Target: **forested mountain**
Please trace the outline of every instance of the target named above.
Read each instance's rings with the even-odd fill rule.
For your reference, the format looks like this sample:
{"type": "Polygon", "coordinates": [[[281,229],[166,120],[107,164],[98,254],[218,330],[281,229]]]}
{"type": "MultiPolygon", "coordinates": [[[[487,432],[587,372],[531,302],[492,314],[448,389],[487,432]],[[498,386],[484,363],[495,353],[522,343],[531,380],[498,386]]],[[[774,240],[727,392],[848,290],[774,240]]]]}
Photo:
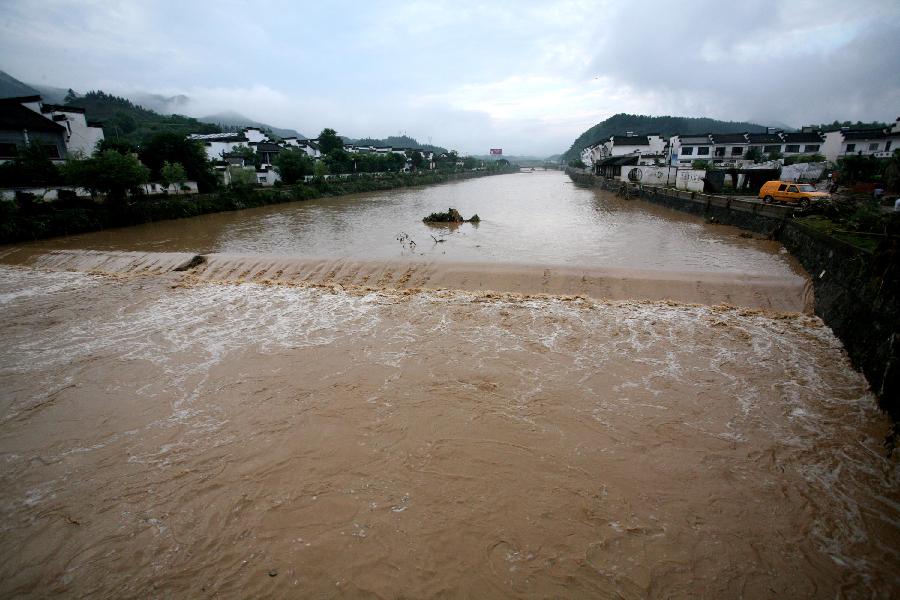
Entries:
{"type": "Polygon", "coordinates": [[[173,133],[186,136],[191,133],[216,133],[221,131],[220,127],[214,124],[202,123],[196,119],[179,115],[162,115],[135,104],[124,98],[111,95],[101,91],[91,91],[81,97],[71,92],[65,98],[67,105],[85,109],[89,121],[102,121],[105,139],[125,141],[135,144],[140,144],[148,140],[155,134],[160,132],[173,133]]]}
{"type": "Polygon", "coordinates": [[[595,125],[580,135],[563,155],[563,160],[567,162],[578,157],[582,149],[612,135],[623,135],[630,131],[636,134],[659,134],[665,138],[677,134],[696,134],[712,132],[723,133],[766,132],[765,126],[747,122],[722,121],[709,118],[634,115],[623,113],[619,113],[595,125]]]}

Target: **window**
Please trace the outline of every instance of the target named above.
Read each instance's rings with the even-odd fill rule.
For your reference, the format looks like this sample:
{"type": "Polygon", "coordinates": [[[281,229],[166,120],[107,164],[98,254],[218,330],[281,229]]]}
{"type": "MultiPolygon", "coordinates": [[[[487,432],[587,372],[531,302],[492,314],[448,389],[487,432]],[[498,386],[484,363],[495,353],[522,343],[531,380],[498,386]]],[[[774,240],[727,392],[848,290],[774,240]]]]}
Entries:
{"type": "Polygon", "coordinates": [[[798,191],[797,187],[795,186],[790,186],[788,189],[788,193],[797,193],[798,191]]]}
{"type": "Polygon", "coordinates": [[[0,158],[14,158],[17,154],[17,147],[15,144],[7,143],[0,143],[0,158]]]}
{"type": "Polygon", "coordinates": [[[725,149],[726,148],[723,147],[719,148],[715,148],[715,156],[718,157],[724,157],[725,155],[725,149]]]}
{"type": "Polygon", "coordinates": [[[768,146],[764,146],[764,153],[780,152],[782,146],[778,145],[766,145],[768,146]]]}
{"type": "Polygon", "coordinates": [[[689,147],[682,147],[682,155],[693,155],[693,151],[694,149],[695,148],[687,146],[689,147]]]}
{"type": "Polygon", "coordinates": [[[697,154],[700,155],[709,155],[709,147],[698,147],[698,151],[697,154]]]}
{"type": "Polygon", "coordinates": [[[892,143],[890,140],[886,142],[885,146],[885,150],[886,152],[890,150],[892,143]]]}
{"type": "Polygon", "coordinates": [[[855,146],[857,146],[854,144],[847,144],[846,152],[854,152],[856,148],[855,146]]]}
{"type": "Polygon", "coordinates": [[[731,153],[732,156],[739,156],[743,155],[743,147],[733,147],[731,153]]]}
{"type": "Polygon", "coordinates": [[[53,159],[59,159],[60,157],[58,145],[42,144],[42,147],[46,154],[48,158],[53,159]]]}
{"type": "Polygon", "coordinates": [[[785,191],[785,190],[787,186],[786,184],[780,184],[777,191],[781,192],[785,191]]]}
{"type": "Polygon", "coordinates": [[[877,151],[878,149],[879,144],[877,142],[875,143],[870,143],[868,148],[870,152],[871,151],[877,151]]]}
{"type": "Polygon", "coordinates": [[[785,152],[790,153],[797,153],[801,150],[799,150],[799,145],[787,145],[785,149],[785,152]]]}
{"type": "Polygon", "coordinates": [[[820,145],[816,144],[806,144],[804,148],[805,153],[806,152],[818,152],[820,148],[820,145]]]}

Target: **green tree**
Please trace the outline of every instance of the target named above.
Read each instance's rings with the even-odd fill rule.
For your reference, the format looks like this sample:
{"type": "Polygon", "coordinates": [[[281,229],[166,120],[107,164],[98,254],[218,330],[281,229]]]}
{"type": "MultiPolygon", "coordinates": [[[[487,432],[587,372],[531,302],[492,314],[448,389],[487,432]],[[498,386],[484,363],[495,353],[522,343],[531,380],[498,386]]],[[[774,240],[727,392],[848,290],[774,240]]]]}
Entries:
{"type": "Polygon", "coordinates": [[[216,178],[212,171],[212,166],[201,143],[195,140],[190,140],[177,133],[158,133],[150,141],[142,146],[139,155],[141,162],[150,168],[152,177],[159,178],[161,170],[165,162],[180,163],[186,172],[187,178],[197,182],[200,191],[208,191],[216,187],[216,178]]]}
{"type": "Polygon", "coordinates": [[[59,169],[51,160],[42,146],[37,142],[17,147],[16,158],[0,166],[0,184],[5,187],[46,186],[59,184],[63,179],[59,169]]]}
{"type": "Polygon", "coordinates": [[[124,155],[112,150],[106,150],[92,158],[81,160],[71,160],[67,162],[64,168],[66,179],[70,184],[87,189],[94,195],[98,193],[106,195],[108,201],[117,202],[124,202],[128,191],[136,190],[141,184],[148,182],[151,172],[132,155],[124,155]]]}
{"type": "Polygon", "coordinates": [[[343,149],[343,142],[334,129],[328,128],[324,128],[320,134],[318,140],[320,150],[324,156],[325,155],[329,154],[333,151],[339,149],[343,149]]]}
{"type": "Polygon", "coordinates": [[[745,153],[744,157],[746,160],[750,160],[755,163],[761,161],[763,157],[761,149],[757,146],[753,146],[745,153]]]}
{"type": "Polygon", "coordinates": [[[251,168],[247,168],[235,165],[231,165],[227,169],[230,179],[230,186],[233,188],[243,187],[255,185],[257,183],[257,179],[255,169],[251,168]]]}
{"type": "Polygon", "coordinates": [[[353,172],[354,160],[350,154],[341,148],[335,149],[328,153],[323,160],[328,166],[329,172],[337,174],[340,173],[349,173],[353,172]]]}
{"type": "Polygon", "coordinates": [[[186,173],[184,168],[179,162],[171,163],[165,161],[163,166],[160,170],[160,182],[167,188],[174,184],[176,188],[176,194],[179,188],[187,179],[186,173]]]}
{"type": "Polygon", "coordinates": [[[289,149],[278,154],[274,161],[275,168],[284,183],[289,184],[293,184],[301,180],[307,175],[311,175],[313,171],[313,162],[304,151],[297,149],[289,149]]]}
{"type": "Polygon", "coordinates": [[[138,152],[137,146],[125,140],[120,140],[113,138],[105,138],[98,143],[94,151],[94,154],[99,154],[106,150],[113,150],[118,152],[121,154],[132,154],[138,152]]]}
{"type": "Polygon", "coordinates": [[[463,162],[463,169],[469,170],[477,168],[481,165],[481,161],[473,157],[466,157],[463,162]]]}
{"type": "Polygon", "coordinates": [[[77,101],[79,96],[73,89],[69,88],[65,97],[63,103],[67,105],[77,101]]]}
{"type": "Polygon", "coordinates": [[[710,168],[710,164],[708,160],[700,159],[692,161],[692,169],[705,170],[710,168]]]}
{"type": "Polygon", "coordinates": [[[329,174],[328,166],[324,163],[326,162],[320,160],[315,162],[313,171],[313,175],[317,178],[321,178],[328,174],[329,174]]]}
{"type": "Polygon", "coordinates": [[[421,152],[417,151],[410,151],[412,152],[407,152],[407,156],[410,158],[413,169],[416,170],[420,169],[424,166],[425,162],[424,157],[421,152]]]}
{"type": "Polygon", "coordinates": [[[774,151],[768,153],[768,160],[771,161],[777,160],[783,158],[783,156],[782,152],[778,150],[774,150],[774,151]]]}
{"type": "Polygon", "coordinates": [[[569,161],[568,166],[575,168],[583,169],[586,168],[586,164],[579,158],[577,158],[569,161]]]}

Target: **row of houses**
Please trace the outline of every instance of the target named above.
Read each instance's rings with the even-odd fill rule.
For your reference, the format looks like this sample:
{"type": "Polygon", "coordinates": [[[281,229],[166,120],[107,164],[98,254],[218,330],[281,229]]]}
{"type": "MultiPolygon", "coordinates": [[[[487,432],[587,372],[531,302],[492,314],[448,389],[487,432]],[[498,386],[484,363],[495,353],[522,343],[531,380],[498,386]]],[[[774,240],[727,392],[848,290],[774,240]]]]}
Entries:
{"type": "MultiPolygon", "coordinates": [[[[278,153],[288,150],[299,150],[315,161],[323,159],[318,139],[300,139],[296,137],[288,137],[273,141],[261,128],[248,127],[236,132],[205,134],[190,134],[188,138],[203,144],[208,158],[213,164],[225,183],[229,183],[231,170],[235,167],[255,170],[257,183],[264,186],[274,185],[281,178],[273,166],[278,153]],[[246,153],[239,151],[245,148],[251,150],[260,161],[247,160],[246,153]],[[254,166],[256,162],[260,162],[260,166],[254,166]]],[[[428,169],[433,169],[435,165],[435,157],[432,151],[420,149],[344,144],[344,150],[350,154],[394,154],[402,156],[406,161],[405,171],[412,168],[412,153],[417,152],[421,154],[428,169]]]]}
{"type": "Polygon", "coordinates": [[[822,132],[807,128],[799,132],[769,131],[765,133],[713,133],[682,135],[677,134],[665,139],[658,134],[638,135],[629,132],[624,135],[615,135],[584,148],[581,153],[581,160],[598,173],[615,170],[625,165],[662,165],[687,167],[697,160],[703,160],[715,166],[728,167],[742,167],[754,162],[746,158],[753,148],[764,158],[775,155],[785,158],[816,154],[823,155],[828,161],[835,161],[844,156],[859,155],[888,157],[900,146],[900,116],[893,124],[885,128],[854,130],[846,128],[834,131],[822,132]]]}

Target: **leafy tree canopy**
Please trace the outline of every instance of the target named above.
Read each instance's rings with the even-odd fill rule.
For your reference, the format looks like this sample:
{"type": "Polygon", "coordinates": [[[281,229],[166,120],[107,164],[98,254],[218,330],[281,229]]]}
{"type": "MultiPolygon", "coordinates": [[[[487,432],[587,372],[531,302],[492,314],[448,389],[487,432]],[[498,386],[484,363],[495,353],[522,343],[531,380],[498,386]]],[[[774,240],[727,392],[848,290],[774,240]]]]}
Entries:
{"type": "Polygon", "coordinates": [[[166,162],[182,164],[188,179],[197,181],[200,191],[206,191],[216,186],[216,180],[203,147],[199,142],[187,139],[182,135],[175,133],[160,133],[155,135],[145,144],[141,148],[139,152],[140,159],[150,170],[153,177],[158,179],[161,175],[161,170],[166,162]]]}
{"type": "Polygon", "coordinates": [[[297,149],[289,149],[278,154],[274,160],[275,167],[283,182],[287,184],[292,184],[302,180],[305,176],[313,174],[313,162],[304,151],[297,149]]]}
{"type": "Polygon", "coordinates": [[[343,140],[340,138],[335,130],[330,128],[324,128],[320,134],[318,139],[320,151],[324,154],[329,154],[335,150],[339,149],[343,150],[343,140]]]}
{"type": "Polygon", "coordinates": [[[0,186],[7,187],[43,186],[59,184],[62,180],[61,173],[40,144],[33,143],[17,147],[17,156],[13,160],[0,165],[0,186]]]}

